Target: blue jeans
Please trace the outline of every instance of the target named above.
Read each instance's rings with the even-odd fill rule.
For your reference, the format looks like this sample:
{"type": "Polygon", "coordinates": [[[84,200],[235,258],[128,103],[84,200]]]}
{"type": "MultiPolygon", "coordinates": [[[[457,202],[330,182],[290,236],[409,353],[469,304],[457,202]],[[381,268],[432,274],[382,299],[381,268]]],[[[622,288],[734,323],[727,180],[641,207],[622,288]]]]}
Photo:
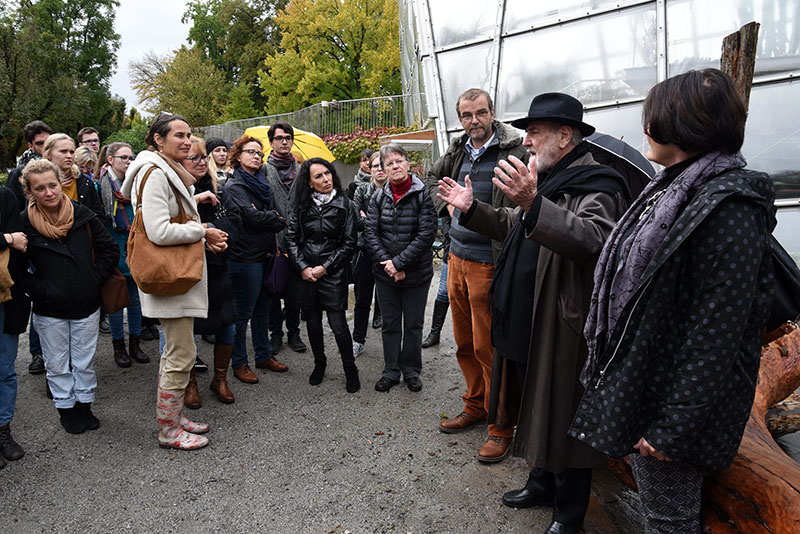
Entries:
{"type": "Polygon", "coordinates": [[[232,368],[237,369],[248,363],[246,336],[248,320],[250,321],[252,342],[255,354],[254,359],[256,363],[264,361],[271,357],[269,342],[269,316],[272,298],[263,288],[262,283],[266,262],[255,262],[251,263],[228,260],[228,270],[233,286],[236,305],[236,326],[232,359],[232,368]]]}
{"type": "Polygon", "coordinates": [[[18,334],[7,334],[3,332],[5,319],[5,306],[0,303],[0,426],[5,426],[9,424],[13,418],[17,391],[17,375],[15,371],[15,362],[18,346],[18,334]]]}
{"type": "MultiPolygon", "coordinates": [[[[136,283],[131,276],[125,276],[130,303],[127,309],[128,330],[130,335],[135,336],[139,336],[141,331],[141,320],[142,316],[139,293],[136,283]]],[[[124,333],[123,316],[124,310],[119,311],[108,315],[111,329],[112,340],[124,339],[124,333]]]]}
{"type": "Polygon", "coordinates": [[[449,298],[447,290],[448,263],[443,261],[439,284],[435,300],[441,302],[449,303],[449,298]]]}
{"type": "Polygon", "coordinates": [[[215,345],[227,345],[234,344],[235,340],[235,335],[236,327],[235,322],[229,325],[223,326],[216,331],[215,336],[215,345]]]}

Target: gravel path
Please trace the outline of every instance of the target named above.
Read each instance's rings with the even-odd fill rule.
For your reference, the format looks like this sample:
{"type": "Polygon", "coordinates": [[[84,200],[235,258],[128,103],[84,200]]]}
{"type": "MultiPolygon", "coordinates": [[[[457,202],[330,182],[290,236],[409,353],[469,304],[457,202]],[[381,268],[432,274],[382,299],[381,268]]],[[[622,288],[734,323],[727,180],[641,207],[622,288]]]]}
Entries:
{"type": "MultiPolygon", "coordinates": [[[[157,341],[143,343],[154,362],[121,370],[113,363],[110,334],[100,334],[96,363],[99,385],[94,409],[101,421],[101,429],[79,435],[67,435],[59,425],[57,412],[44,393],[45,377],[28,375],[27,335],[21,336],[17,368],[20,384],[13,433],[28,454],[0,471],[0,532],[150,532],[391,533],[542,533],[551,520],[549,508],[511,509],[500,504],[501,493],[524,485],[528,470],[522,460],[513,457],[493,466],[476,462],[475,453],[486,438],[484,426],[456,435],[441,434],[437,427],[441,417],[460,413],[463,382],[455,357],[449,317],[439,346],[423,351],[423,391],[414,394],[401,384],[385,394],[373,390],[382,367],[380,332],[369,328],[365,354],[357,358],[363,388],[356,394],[346,394],[341,366],[330,332],[326,338],[329,357],[327,376],[319,388],[306,382],[314,363],[309,352],[297,355],[285,346],[278,357],[291,367],[287,374],[259,371],[260,384],[244,385],[228,374],[237,401],[231,405],[220,404],[207,389],[211,374],[198,375],[203,406],[189,416],[211,424],[210,446],[196,453],[158,449],[154,414],[157,341]]],[[[623,533],[640,531],[634,497],[606,472],[596,474],[592,503],[586,524],[587,532],[623,533]]],[[[201,357],[212,363],[211,346],[197,338],[201,357]]]]}

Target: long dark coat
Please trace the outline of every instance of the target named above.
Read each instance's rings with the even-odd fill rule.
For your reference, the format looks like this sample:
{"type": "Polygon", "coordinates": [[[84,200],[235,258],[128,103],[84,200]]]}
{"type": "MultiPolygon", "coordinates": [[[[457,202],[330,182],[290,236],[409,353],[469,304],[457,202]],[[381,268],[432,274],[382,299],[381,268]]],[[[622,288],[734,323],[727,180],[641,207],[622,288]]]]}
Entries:
{"type": "MultiPolygon", "coordinates": [[[[602,462],[603,456],[596,450],[566,434],[583,392],[578,377],[587,356],[587,347],[582,333],[592,294],[594,269],[598,256],[616,221],[624,213],[625,203],[620,194],[613,197],[605,193],[592,193],[583,195],[562,194],[553,202],[543,197],[537,224],[525,234],[540,245],[534,290],[533,311],[528,361],[512,454],[527,459],[531,466],[558,473],[564,469],[594,467],[602,462]]],[[[476,210],[464,225],[468,228],[502,242],[518,217],[522,208],[493,208],[487,204],[478,203],[476,210]]],[[[502,358],[494,357],[490,404],[490,422],[497,418],[499,390],[504,380],[502,358]]],[[[574,162],[571,166],[597,164],[588,153],[574,162]]]]}
{"type": "Polygon", "coordinates": [[[290,260],[299,273],[307,267],[324,266],[327,273],[316,282],[299,281],[299,303],[302,308],[314,307],[326,310],[346,310],[348,303],[348,276],[347,271],[356,242],[356,214],[354,204],[341,192],[327,204],[318,207],[313,203],[304,209],[292,210],[286,237],[290,260]]]}
{"type": "Polygon", "coordinates": [[[645,270],[637,297],[632,298],[612,335],[578,411],[569,433],[611,456],[622,456],[634,452],[633,446],[642,437],[666,456],[712,469],[726,468],[735,456],[750,413],[755,390],[761,352],[761,335],[769,312],[773,289],[770,234],[775,223],[772,186],[766,174],[737,170],[716,177],[701,187],[679,216],[645,270]],[[605,379],[599,381],[599,370],[606,368],[605,379]]]}

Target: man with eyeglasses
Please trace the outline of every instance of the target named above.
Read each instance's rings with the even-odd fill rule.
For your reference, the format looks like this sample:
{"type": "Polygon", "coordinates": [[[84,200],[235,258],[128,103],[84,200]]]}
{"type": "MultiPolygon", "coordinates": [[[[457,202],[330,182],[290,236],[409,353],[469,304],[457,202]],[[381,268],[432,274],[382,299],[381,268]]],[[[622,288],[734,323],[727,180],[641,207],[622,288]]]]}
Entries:
{"type": "MultiPolygon", "coordinates": [[[[14,193],[17,200],[19,211],[23,211],[27,205],[27,201],[18,180],[25,166],[31,161],[42,159],[45,141],[51,134],[50,127],[39,119],[26,124],[24,128],[24,134],[28,147],[18,160],[18,167],[10,172],[5,185],[14,193]]],[[[45,370],[39,338],[31,321],[29,333],[29,348],[32,359],[28,369],[31,374],[43,374],[45,370]]]]}
{"type": "MultiPolygon", "coordinates": [[[[452,141],[446,153],[434,163],[427,175],[427,183],[439,217],[451,216],[447,288],[451,307],[457,359],[466,383],[467,391],[462,397],[465,406],[461,413],[440,423],[439,430],[445,433],[458,433],[485,422],[488,414],[493,357],[489,295],[495,263],[502,249],[502,241],[496,241],[465,228],[458,221],[460,211],[437,198],[439,180],[448,177],[463,185],[467,175],[471,179],[475,196],[494,207],[516,207],[493,183],[494,169],[498,162],[512,155],[527,163],[529,156],[515,130],[495,120],[492,99],[486,91],[473,88],[464,92],[458,99],[456,109],[465,133],[452,141]]],[[[501,429],[492,424],[488,429],[488,439],[478,452],[477,459],[482,462],[489,463],[501,461],[507,454],[513,435],[513,428],[501,429]]],[[[443,324],[447,311],[448,303],[436,301],[434,311],[433,324],[443,324]]]]}
{"type": "Polygon", "coordinates": [[[86,146],[92,149],[97,154],[100,148],[100,141],[98,131],[91,127],[84,127],[77,133],[78,146],[86,146]]]}
{"type": "MultiPolygon", "coordinates": [[[[272,149],[262,170],[268,181],[273,197],[274,209],[288,222],[292,204],[294,183],[300,167],[291,151],[293,147],[294,128],[286,122],[279,121],[269,126],[268,137],[272,149]]],[[[279,353],[283,343],[283,333],[282,326],[285,318],[287,333],[287,343],[292,350],[299,353],[305,352],[307,348],[300,336],[300,310],[291,295],[295,285],[290,283],[288,293],[283,300],[284,304],[282,309],[280,298],[273,298],[269,317],[270,339],[270,349],[273,356],[279,353]]],[[[281,253],[286,254],[288,249],[284,230],[276,234],[281,253]]]]}

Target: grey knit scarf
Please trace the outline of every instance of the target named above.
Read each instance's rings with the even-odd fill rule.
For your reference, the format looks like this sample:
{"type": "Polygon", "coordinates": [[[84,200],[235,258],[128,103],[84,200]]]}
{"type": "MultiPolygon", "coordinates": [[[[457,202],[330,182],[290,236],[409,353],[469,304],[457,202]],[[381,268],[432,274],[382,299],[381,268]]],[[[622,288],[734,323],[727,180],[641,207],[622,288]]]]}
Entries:
{"type": "Polygon", "coordinates": [[[598,364],[598,347],[605,344],[609,335],[613,333],[622,312],[640,285],[642,275],[656,251],[662,246],[663,240],[679,216],[687,200],[694,192],[711,178],[728,170],[745,167],[746,162],[741,153],[729,155],[715,151],[702,155],[671,181],[666,169],[658,173],[633,203],[614,228],[602,251],[594,273],[594,288],[589,312],[584,330],[589,352],[581,377],[581,382],[586,386],[591,379],[598,364]]]}

